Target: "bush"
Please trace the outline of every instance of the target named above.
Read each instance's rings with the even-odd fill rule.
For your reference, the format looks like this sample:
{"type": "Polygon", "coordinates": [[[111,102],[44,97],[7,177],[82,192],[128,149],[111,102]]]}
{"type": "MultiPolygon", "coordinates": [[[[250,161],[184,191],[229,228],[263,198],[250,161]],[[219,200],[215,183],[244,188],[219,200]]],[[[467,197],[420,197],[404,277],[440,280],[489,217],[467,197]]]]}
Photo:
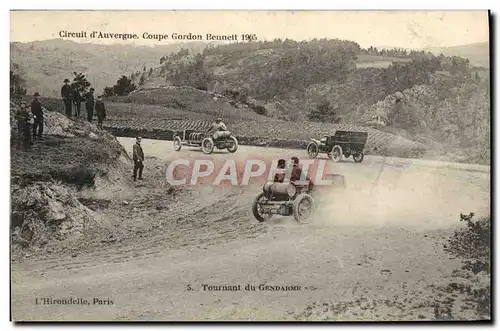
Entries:
{"type": "Polygon", "coordinates": [[[490,274],[490,268],[491,254],[490,250],[491,246],[490,238],[491,234],[490,230],[490,218],[479,218],[478,220],[474,220],[474,214],[470,213],[469,215],[460,214],[460,221],[468,223],[465,229],[456,230],[452,237],[448,240],[449,244],[445,250],[452,255],[459,258],[464,259],[462,269],[470,271],[476,274],[483,271],[490,274]]]}
{"type": "MultiPolygon", "coordinates": [[[[490,319],[491,313],[491,221],[490,217],[485,217],[474,220],[474,213],[466,215],[460,214],[460,221],[468,223],[466,227],[455,231],[453,235],[448,241],[449,246],[445,246],[445,251],[456,257],[463,259],[461,268],[465,273],[465,278],[469,280],[465,283],[457,282],[449,283],[446,289],[449,292],[455,291],[466,295],[466,300],[475,304],[477,314],[482,318],[490,319]]],[[[459,274],[459,271],[454,272],[459,274]]]]}

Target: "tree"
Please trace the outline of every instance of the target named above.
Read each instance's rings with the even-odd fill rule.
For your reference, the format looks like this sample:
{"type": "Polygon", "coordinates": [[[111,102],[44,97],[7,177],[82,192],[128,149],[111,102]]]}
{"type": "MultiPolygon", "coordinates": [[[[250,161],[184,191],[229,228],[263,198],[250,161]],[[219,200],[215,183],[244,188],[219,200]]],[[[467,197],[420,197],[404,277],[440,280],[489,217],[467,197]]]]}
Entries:
{"type": "Polygon", "coordinates": [[[121,78],[117,80],[117,85],[116,83],[113,87],[113,91],[115,95],[122,96],[128,95],[128,94],[136,89],[136,87],[134,83],[133,85],[131,79],[125,76],[122,76],[121,78]]]}
{"type": "Polygon", "coordinates": [[[87,90],[91,85],[91,83],[87,80],[86,76],[82,73],[73,72],[74,78],[72,84],[71,82],[71,87],[74,89],[78,90],[80,92],[86,92],[87,90]]]}
{"type": "Polygon", "coordinates": [[[329,101],[325,99],[318,103],[317,107],[313,110],[310,112],[308,116],[311,121],[326,122],[336,122],[338,121],[336,111],[331,105],[329,101]]]}
{"type": "Polygon", "coordinates": [[[153,68],[151,67],[149,71],[148,76],[151,76],[153,72],[153,68]]]}
{"type": "Polygon", "coordinates": [[[138,84],[140,85],[138,86],[142,86],[145,82],[145,78],[144,74],[142,75],[141,75],[140,79],[138,84]]]}
{"type": "Polygon", "coordinates": [[[115,88],[111,87],[106,86],[104,89],[103,94],[104,97],[110,97],[115,95],[114,89],[115,88]]]}

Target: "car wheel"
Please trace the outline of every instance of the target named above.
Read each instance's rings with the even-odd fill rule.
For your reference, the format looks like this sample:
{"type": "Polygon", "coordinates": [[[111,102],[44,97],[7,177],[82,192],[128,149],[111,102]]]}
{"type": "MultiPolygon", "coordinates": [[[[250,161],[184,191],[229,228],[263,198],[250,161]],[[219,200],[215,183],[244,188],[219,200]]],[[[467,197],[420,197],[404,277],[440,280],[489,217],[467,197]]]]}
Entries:
{"type": "Polygon", "coordinates": [[[255,199],[252,206],[252,212],[255,218],[260,222],[264,222],[269,220],[273,216],[270,214],[263,214],[261,211],[260,203],[265,202],[267,199],[264,194],[265,193],[260,193],[255,199]]]}
{"type": "Polygon", "coordinates": [[[236,138],[232,136],[231,135],[230,140],[232,140],[232,142],[231,147],[229,147],[227,148],[228,152],[233,153],[237,151],[238,147],[238,142],[236,138]]]}
{"type": "Polygon", "coordinates": [[[212,138],[208,137],[203,139],[201,145],[203,153],[207,154],[211,154],[213,152],[214,148],[214,142],[212,138]]]}
{"type": "Polygon", "coordinates": [[[331,155],[331,157],[332,161],[337,162],[339,162],[342,158],[343,153],[342,150],[341,146],[337,145],[335,145],[332,150],[331,155]]]}
{"type": "Polygon", "coordinates": [[[308,144],[307,148],[307,152],[310,158],[316,158],[319,152],[319,148],[317,144],[314,142],[312,142],[308,144]]]}
{"type": "Polygon", "coordinates": [[[362,152],[360,152],[353,155],[354,160],[356,163],[360,163],[362,162],[364,157],[364,153],[362,152]]]}
{"type": "Polygon", "coordinates": [[[179,151],[181,149],[182,145],[181,138],[179,136],[175,136],[177,137],[174,137],[173,142],[174,149],[175,151],[179,151]]]}
{"type": "Polygon", "coordinates": [[[306,224],[310,223],[315,207],[314,201],[310,195],[306,193],[301,193],[295,198],[293,208],[293,214],[296,221],[301,224],[306,224]]]}

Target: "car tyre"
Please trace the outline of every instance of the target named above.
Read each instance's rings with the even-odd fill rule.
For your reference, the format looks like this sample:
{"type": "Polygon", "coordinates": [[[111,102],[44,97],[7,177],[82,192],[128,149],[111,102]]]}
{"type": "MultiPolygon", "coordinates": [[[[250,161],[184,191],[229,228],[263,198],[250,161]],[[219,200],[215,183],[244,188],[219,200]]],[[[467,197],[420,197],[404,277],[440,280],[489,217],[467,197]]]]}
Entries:
{"type": "Polygon", "coordinates": [[[295,198],[293,206],[293,215],[296,221],[301,224],[309,224],[315,209],[314,199],[309,194],[305,193],[301,193],[295,198]]]}
{"type": "Polygon", "coordinates": [[[238,147],[238,141],[236,137],[232,136],[230,138],[231,141],[232,139],[233,143],[230,148],[229,146],[227,149],[229,153],[235,153],[237,151],[238,147]]]}
{"type": "Polygon", "coordinates": [[[215,145],[213,139],[210,137],[206,137],[208,138],[204,138],[201,143],[202,150],[204,154],[210,154],[213,152],[215,145]]]}
{"type": "Polygon", "coordinates": [[[342,158],[343,154],[343,152],[341,146],[337,145],[335,145],[332,149],[331,155],[330,156],[332,160],[332,161],[336,162],[340,162],[342,158]]]}
{"type": "Polygon", "coordinates": [[[310,158],[316,158],[319,153],[319,148],[318,144],[314,142],[310,142],[307,147],[307,152],[310,158]]]}
{"type": "Polygon", "coordinates": [[[264,222],[269,220],[272,216],[271,214],[261,214],[259,210],[259,202],[264,199],[265,199],[265,195],[264,193],[260,193],[255,199],[252,206],[252,212],[255,218],[260,222],[264,222]]]}
{"type": "Polygon", "coordinates": [[[179,136],[175,136],[173,140],[173,144],[174,148],[175,151],[179,151],[181,149],[182,145],[181,138],[179,136]]]}

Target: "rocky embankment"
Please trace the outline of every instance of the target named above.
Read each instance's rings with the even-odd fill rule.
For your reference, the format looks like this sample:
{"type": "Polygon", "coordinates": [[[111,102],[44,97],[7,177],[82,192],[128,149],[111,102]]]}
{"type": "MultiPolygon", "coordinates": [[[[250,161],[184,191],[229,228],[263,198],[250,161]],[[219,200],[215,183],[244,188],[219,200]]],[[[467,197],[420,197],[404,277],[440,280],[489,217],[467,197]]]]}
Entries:
{"type": "Polygon", "coordinates": [[[15,115],[18,105],[12,102],[10,106],[11,120],[11,225],[13,258],[22,249],[49,246],[57,241],[77,241],[88,234],[90,230],[98,224],[98,215],[79,198],[81,192],[88,190],[99,190],[107,184],[114,185],[119,184],[122,168],[129,165],[131,161],[127,153],[114,136],[81,119],[74,120],[54,111],[46,111],[44,116],[45,120],[44,136],[42,140],[35,139],[32,147],[26,150],[19,145],[15,115]]]}

